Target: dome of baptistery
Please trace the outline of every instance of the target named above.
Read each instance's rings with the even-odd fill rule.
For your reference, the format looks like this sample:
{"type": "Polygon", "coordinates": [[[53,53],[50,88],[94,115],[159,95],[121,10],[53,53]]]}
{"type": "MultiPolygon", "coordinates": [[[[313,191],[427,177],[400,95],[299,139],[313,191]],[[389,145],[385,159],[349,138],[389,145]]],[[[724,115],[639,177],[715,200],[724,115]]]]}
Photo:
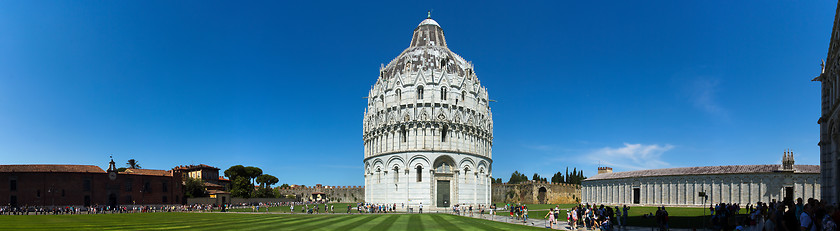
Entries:
{"type": "Polygon", "coordinates": [[[369,92],[367,108],[364,113],[363,125],[365,188],[365,200],[370,203],[381,204],[399,204],[398,209],[428,210],[444,209],[456,204],[479,206],[488,206],[490,202],[493,126],[487,90],[480,84],[472,64],[450,50],[447,45],[443,30],[435,20],[427,17],[414,30],[409,47],[386,65],[380,67],[378,79],[369,92]]]}

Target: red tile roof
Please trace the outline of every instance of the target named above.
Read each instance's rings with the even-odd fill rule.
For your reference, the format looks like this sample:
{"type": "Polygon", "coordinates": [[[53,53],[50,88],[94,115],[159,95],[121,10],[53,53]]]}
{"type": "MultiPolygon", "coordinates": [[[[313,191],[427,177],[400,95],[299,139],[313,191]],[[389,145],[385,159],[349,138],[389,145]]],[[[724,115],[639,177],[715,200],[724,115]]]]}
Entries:
{"type": "Polygon", "coordinates": [[[126,169],[124,173],[129,174],[142,175],[163,176],[173,176],[172,172],[170,171],[162,170],[142,169],[126,169]]]}
{"type": "Polygon", "coordinates": [[[224,178],[220,176],[219,179],[219,181],[231,181],[228,179],[224,178]]]}
{"type": "Polygon", "coordinates": [[[92,165],[0,165],[0,172],[63,172],[86,173],[106,173],[100,167],[92,165]]]}
{"type": "Polygon", "coordinates": [[[210,183],[208,182],[204,182],[204,186],[207,187],[223,187],[222,185],[210,183]]]}
{"type": "Polygon", "coordinates": [[[219,190],[207,190],[208,194],[212,194],[210,195],[217,194],[230,194],[230,193],[225,191],[219,190]]]}
{"type": "Polygon", "coordinates": [[[198,164],[200,165],[188,165],[178,166],[172,169],[175,170],[192,170],[207,169],[220,170],[220,169],[215,167],[203,164],[198,164]]]}
{"type": "MultiPolygon", "coordinates": [[[[583,181],[611,179],[644,177],[663,176],[694,175],[723,174],[738,174],[761,173],[769,173],[778,171],[781,165],[732,165],[730,166],[714,166],[692,167],[657,169],[606,173],[598,174],[583,181]]],[[[820,174],[820,165],[794,165],[794,173],[815,174],[820,174]]]]}

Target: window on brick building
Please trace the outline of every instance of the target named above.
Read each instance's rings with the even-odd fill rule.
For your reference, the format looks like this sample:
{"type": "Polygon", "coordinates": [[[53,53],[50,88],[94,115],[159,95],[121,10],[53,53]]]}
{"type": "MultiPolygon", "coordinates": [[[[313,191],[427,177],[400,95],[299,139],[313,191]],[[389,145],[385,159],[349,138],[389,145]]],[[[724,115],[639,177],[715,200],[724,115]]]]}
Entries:
{"type": "Polygon", "coordinates": [[[16,191],[17,189],[17,180],[13,180],[15,179],[11,180],[10,181],[10,191],[16,191]]]}
{"type": "Polygon", "coordinates": [[[127,179],[125,182],[125,191],[128,192],[132,191],[133,187],[133,179],[127,179]]]}
{"type": "Polygon", "coordinates": [[[162,181],[162,192],[168,192],[168,182],[164,181],[163,183],[162,181]]]}
{"type": "Polygon", "coordinates": [[[144,184],[144,186],[143,191],[147,193],[150,193],[151,189],[151,185],[150,182],[146,181],[144,184]]]}
{"type": "Polygon", "coordinates": [[[65,197],[66,193],[65,195],[65,191],[63,188],[61,191],[61,196],[64,197],[65,197]]]}
{"type": "Polygon", "coordinates": [[[41,190],[39,189],[40,190],[36,190],[36,197],[39,198],[41,197],[41,190]]]}
{"type": "Polygon", "coordinates": [[[91,191],[91,180],[89,179],[85,179],[83,182],[83,190],[87,192],[91,191]]]}

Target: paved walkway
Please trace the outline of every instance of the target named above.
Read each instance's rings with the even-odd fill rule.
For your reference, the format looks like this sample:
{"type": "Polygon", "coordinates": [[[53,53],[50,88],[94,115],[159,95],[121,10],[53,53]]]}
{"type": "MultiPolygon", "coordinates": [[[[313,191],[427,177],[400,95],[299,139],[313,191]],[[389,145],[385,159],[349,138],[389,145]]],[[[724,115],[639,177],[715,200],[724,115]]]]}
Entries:
{"type": "MultiPolygon", "coordinates": [[[[471,217],[501,222],[531,226],[541,228],[549,228],[549,225],[546,219],[538,219],[530,218],[525,222],[515,219],[514,217],[501,215],[477,214],[472,216],[468,215],[462,215],[466,217],[471,217]]],[[[652,227],[643,227],[627,226],[615,230],[638,231],[657,231],[657,229],[652,227]]],[[[554,229],[559,230],[572,230],[570,225],[564,221],[558,221],[558,224],[554,224],[554,229]]],[[[672,228],[671,231],[691,231],[695,229],[676,229],[672,228]]],[[[578,230],[591,230],[584,228],[578,227],[577,231],[578,230]]]]}

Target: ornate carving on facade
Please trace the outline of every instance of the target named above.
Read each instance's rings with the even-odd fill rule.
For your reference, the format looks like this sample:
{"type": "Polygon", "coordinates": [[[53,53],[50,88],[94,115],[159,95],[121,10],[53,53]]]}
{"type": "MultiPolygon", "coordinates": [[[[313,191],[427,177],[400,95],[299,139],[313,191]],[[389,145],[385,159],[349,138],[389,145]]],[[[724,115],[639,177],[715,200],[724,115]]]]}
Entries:
{"type": "Polygon", "coordinates": [[[821,64],[819,75],[811,81],[819,81],[821,84],[821,113],[817,122],[820,128],[820,141],[817,143],[820,147],[820,158],[821,174],[820,178],[822,199],[831,205],[840,202],[840,186],[837,182],[840,177],[838,160],[840,157],[840,138],[840,134],[838,134],[838,122],[840,119],[840,107],[837,106],[840,101],[840,69],[840,3],[839,1],[837,9],[828,48],[827,57],[821,64]]]}
{"type": "Polygon", "coordinates": [[[421,201],[428,210],[442,204],[444,195],[449,197],[444,204],[464,203],[488,205],[490,201],[490,192],[492,140],[492,118],[487,91],[480,83],[474,72],[474,65],[448,49],[441,25],[429,18],[422,21],[414,31],[410,46],[386,65],[381,65],[378,79],[367,94],[368,103],[363,116],[363,132],[365,172],[365,200],[374,203],[404,203],[408,206],[417,206],[421,201]],[[434,171],[441,160],[449,167],[455,168],[450,172],[434,171]],[[444,193],[442,187],[449,187],[449,193],[444,193]],[[397,168],[407,171],[386,171],[397,168]],[[387,116],[387,122],[382,122],[382,116],[387,116]],[[461,174],[468,169],[472,174],[461,174]]]}

